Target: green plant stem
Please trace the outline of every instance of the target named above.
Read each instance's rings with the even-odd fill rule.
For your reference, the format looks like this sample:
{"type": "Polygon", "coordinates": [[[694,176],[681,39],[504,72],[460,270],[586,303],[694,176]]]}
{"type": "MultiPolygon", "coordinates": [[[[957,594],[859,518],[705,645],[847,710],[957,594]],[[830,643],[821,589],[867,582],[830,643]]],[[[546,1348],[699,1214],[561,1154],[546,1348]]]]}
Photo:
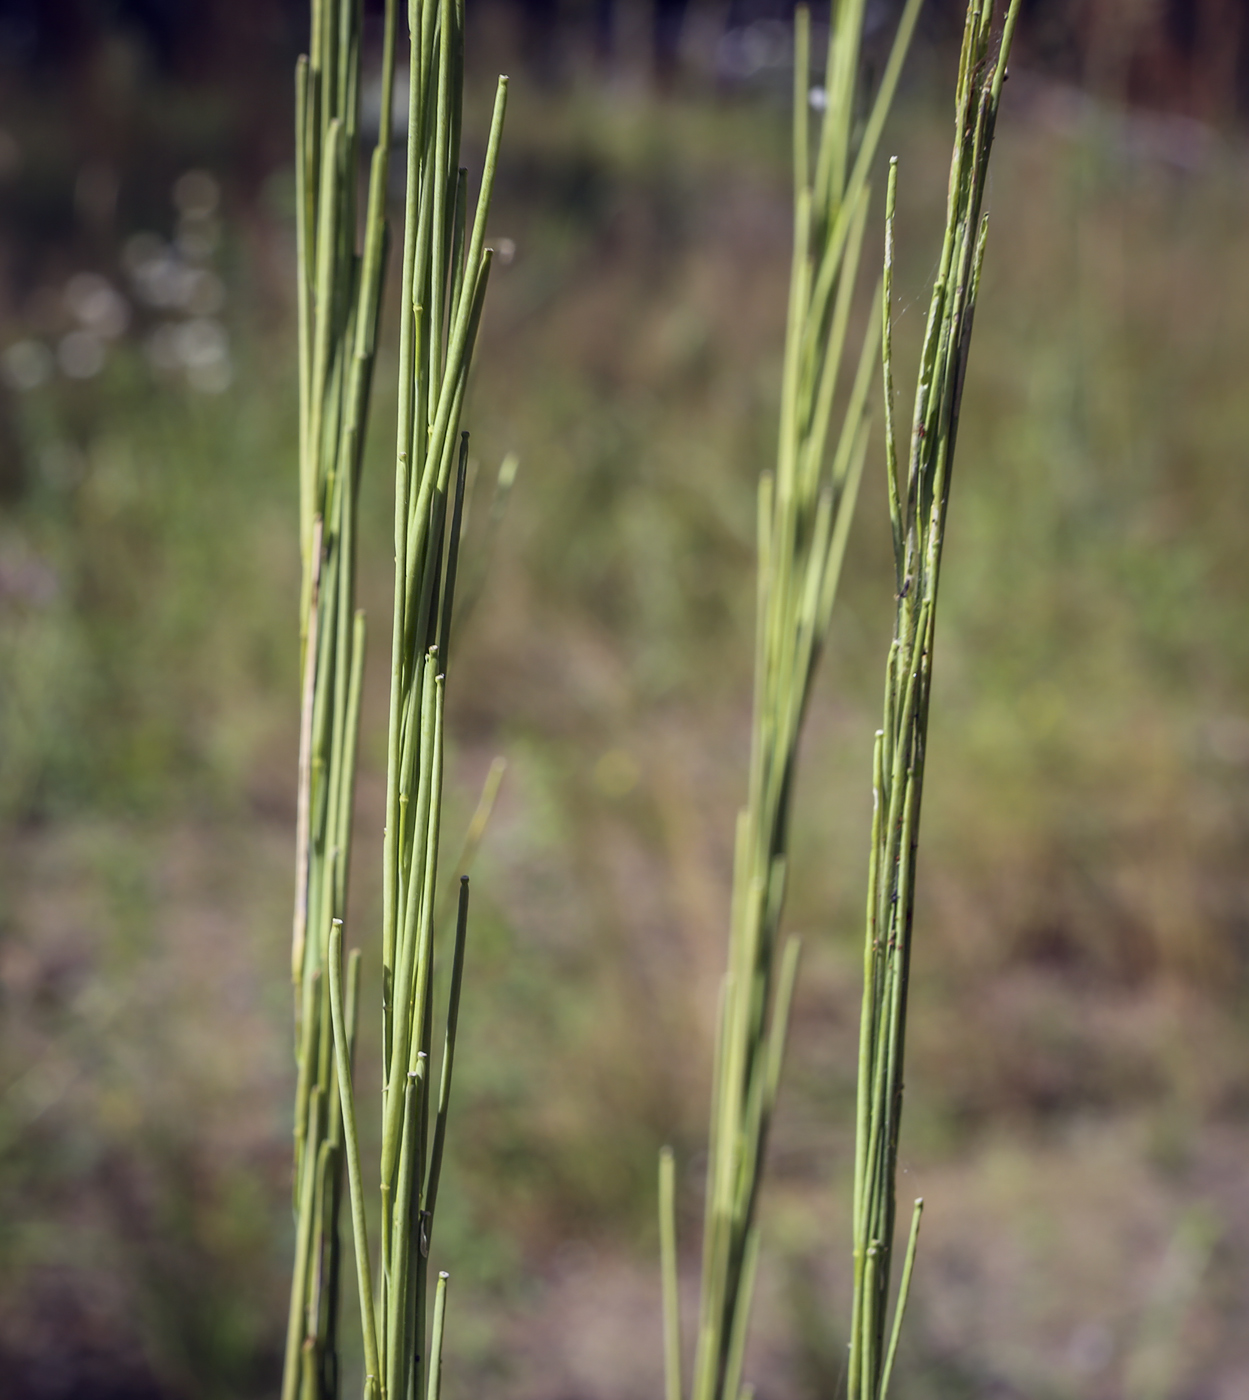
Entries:
{"type": "Polygon", "coordinates": [[[675,1172],[672,1148],[663,1148],[659,1161],[659,1212],[664,1329],[665,1400],[681,1400],[680,1316],[675,1213],[675,1172]]]}
{"type": "Polygon", "coordinates": [[[341,985],[342,925],[336,919],[331,932],[329,955],[330,996],[339,1091],[346,1150],[347,1169],[363,1329],[366,1377],[378,1378],[381,1374],[379,1360],[366,1220],[353,1087],[351,1081],[351,1056],[348,1046],[341,985]]]}
{"type": "MultiPolygon", "coordinates": [[[[338,1209],[345,1163],[366,1358],[365,1395],[403,1400],[425,1388],[427,1258],[445,1139],[467,931],[467,886],[461,892],[448,1005],[435,1008],[433,969],[442,783],[444,679],[452,638],[467,449],[459,424],[491,263],[485,232],[506,100],[506,79],[500,80],[477,210],[469,226],[466,171],[459,167],[463,78],[464,0],[410,0],[407,175],[399,314],[399,404],[396,428],[395,581],[383,870],[382,989],[383,1048],[380,1271],[373,1285],[350,1060],[358,1011],[355,990],[343,1001],[341,931],[347,905],[366,630],[355,604],[357,502],[389,239],[386,216],[398,19],[395,0],[385,3],[379,136],[372,154],[359,248],[356,211],[363,15],[360,0],[311,0],[311,47],[296,72],[296,221],[300,407],[301,727],[292,971],[296,986],[296,1245],[282,1399],[330,1400],[338,1395],[337,1298],[340,1259],[338,1209]],[[437,1009],[447,1024],[436,1100],[431,1101],[430,1046],[437,1009]]],[[[350,987],[358,986],[359,953],[352,953],[350,987]]]]}
{"type": "Polygon", "coordinates": [[[728,966],[721,999],[708,1161],[699,1324],[691,1393],[694,1400],[738,1400],[760,1242],[757,1215],[769,1129],[776,1104],[799,946],[780,937],[788,871],[789,825],[803,719],[831,617],[866,451],[871,379],[879,332],[878,318],[871,317],[848,390],[844,385],[847,343],[868,210],[868,174],[919,9],[919,0],[909,0],[860,141],[853,140],[864,0],[845,0],[834,7],[825,71],[826,106],[814,152],[811,144],[809,19],[804,6],[796,12],[793,110],[794,236],[775,471],[762,477],[759,496],[757,620],[752,734],[747,803],[737,822],[728,966]],[[830,431],[840,389],[842,404],[836,433],[830,431]]]}
{"type": "MultiPolygon", "coordinates": [[[[356,248],[356,197],[359,136],[360,56],[358,0],[316,0],[311,9],[311,46],[296,70],[296,232],[300,411],[301,693],[292,974],[296,987],[296,1051],[295,1172],[297,1186],[296,1267],[293,1278],[283,1386],[285,1400],[299,1392],[327,1398],[338,1393],[339,1202],[342,1184],[342,1132],[327,962],[331,927],[346,911],[365,640],[365,621],[355,608],[356,502],[386,258],[385,195],[391,123],[383,120],[371,161],[361,251],[356,248]]],[[[393,87],[395,4],[387,0],[382,91],[393,87]]]]}
{"type": "Polygon", "coordinates": [[[926,754],[937,595],[961,397],[987,230],[981,210],[996,117],[1019,1],[1008,4],[996,55],[991,55],[994,0],[969,0],[956,91],[956,124],[944,239],[918,370],[912,437],[904,482],[894,433],[891,306],[897,167],[891,164],[887,198],[882,338],[887,487],[895,557],[896,616],[886,670],[883,722],[873,749],[874,808],[869,873],[857,1095],[853,1227],[853,1295],[848,1372],[848,1400],[884,1400],[891,1377],[914,1264],[920,1215],[917,1203],[891,1328],[887,1318],[896,1216],[896,1181],[920,813],[926,754]]]}

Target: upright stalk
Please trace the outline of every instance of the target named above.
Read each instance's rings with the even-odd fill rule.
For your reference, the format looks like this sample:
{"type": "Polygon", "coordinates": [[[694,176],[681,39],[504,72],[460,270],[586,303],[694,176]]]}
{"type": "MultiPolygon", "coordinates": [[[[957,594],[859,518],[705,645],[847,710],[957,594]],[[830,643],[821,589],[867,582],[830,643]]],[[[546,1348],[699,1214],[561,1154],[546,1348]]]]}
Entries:
{"type": "MultiPolygon", "coordinates": [[[[721,994],[706,1187],[698,1334],[690,1393],[694,1400],[738,1400],[759,1245],[757,1206],[797,967],[798,942],[779,939],[787,876],[789,821],[802,722],[830,620],[868,440],[870,385],[880,329],[875,314],[847,376],[845,354],[869,201],[868,176],[921,3],[909,0],[860,138],[855,142],[859,57],[866,0],[836,0],[825,67],[824,110],[813,145],[808,12],[801,7],[796,14],[793,128],[794,238],[776,467],[759,481],[758,579],[754,701],[748,800],[737,821],[728,967],[721,994]],[[838,388],[844,397],[836,432],[830,434],[838,388]]],[[[661,1230],[668,1262],[664,1268],[669,1400],[683,1395],[678,1351],[671,1182],[664,1166],[661,1230]]]]}
{"type": "Polygon", "coordinates": [[[408,0],[409,94],[401,292],[395,510],[395,575],[381,942],[382,1054],[379,1250],[371,1251],[352,1061],[358,999],[359,952],[341,967],[365,625],[354,609],[356,497],[387,247],[385,215],[396,39],[395,0],[387,0],[379,138],[372,159],[361,251],[357,251],[354,199],[361,64],[361,0],[312,0],[312,42],[297,72],[301,538],[304,572],[301,630],[305,651],[293,972],[297,983],[296,1248],[282,1400],[338,1395],[337,1302],[340,1275],[339,1208],[345,1164],[363,1336],[365,1397],[437,1396],[446,1276],[438,1281],[433,1338],[428,1338],[427,1265],[444,1150],[467,931],[468,881],[462,878],[444,1003],[436,1009],[433,976],[443,761],[443,719],[468,448],[459,424],[490,268],[484,240],[506,100],[506,78],[499,82],[476,210],[469,221],[467,172],[459,166],[464,30],[463,0],[408,0]],[[445,1027],[438,1076],[432,1075],[435,1019],[445,1027]]]}
{"type": "MultiPolygon", "coordinates": [[[[292,975],[295,984],[297,1085],[295,1128],[296,1258],[291,1287],[282,1399],[338,1395],[339,1217],[343,1175],[343,1141],[329,979],[331,930],[345,918],[352,833],[357,740],[365,642],[364,616],[355,609],[356,508],[386,260],[385,200],[391,129],[389,96],[394,76],[394,0],[387,0],[382,75],[383,111],[372,159],[361,235],[356,207],[362,62],[360,0],[313,0],[309,51],[296,68],[296,198],[299,400],[302,688],[292,975]]],[[[343,1051],[350,1056],[355,1034],[358,964],[353,962],[344,1006],[343,1051]]]]}
{"type": "Polygon", "coordinates": [[[1020,0],[1009,0],[996,55],[992,55],[995,0],[969,0],[961,53],[945,235],[921,352],[906,477],[901,476],[893,429],[891,293],[896,162],[891,163],[887,201],[882,335],[888,493],[895,554],[896,618],[886,672],[883,724],[876,737],[873,766],[874,810],[868,892],[858,1079],[853,1224],[853,1304],[848,1370],[848,1400],[885,1400],[914,1264],[922,1201],[916,1201],[892,1324],[888,1320],[896,1215],[896,1178],[919,823],[926,750],[937,594],[962,393],[987,232],[982,204],[1001,91],[1020,0]]]}

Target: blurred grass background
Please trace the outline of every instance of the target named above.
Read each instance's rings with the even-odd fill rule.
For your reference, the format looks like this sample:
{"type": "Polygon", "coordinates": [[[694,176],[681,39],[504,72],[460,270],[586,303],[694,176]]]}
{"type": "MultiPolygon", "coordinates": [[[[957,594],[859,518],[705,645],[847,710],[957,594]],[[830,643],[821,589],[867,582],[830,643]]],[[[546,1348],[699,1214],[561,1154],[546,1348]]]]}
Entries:
{"type": "MultiPolygon", "coordinates": [[[[1246,442],[1249,438],[1249,150],[1236,115],[1241,66],[1236,6],[1191,5],[1207,27],[1167,28],[1167,9],[1104,3],[1033,5],[1006,100],[991,190],[992,234],[969,379],[945,586],[921,876],[903,1185],[928,1201],[898,1396],[1231,1400],[1249,1392],[1249,661],[1246,442]]],[[[294,816],[297,571],[289,97],[302,5],[206,5],[198,40],[159,7],[58,7],[54,38],[12,0],[0,9],[0,1362],[18,1400],[262,1396],[276,1387],[288,1261],[291,1061],[287,952],[294,816]]],[[[480,569],[489,482],[507,450],[523,459],[450,695],[456,806],[465,822],[494,753],[510,766],[481,859],[438,1265],[453,1271],[448,1390],[550,1400],[634,1400],[661,1388],[654,1161],[661,1141],[677,1145],[684,1244],[695,1248],[715,991],[723,962],[733,815],[743,792],[749,704],[755,479],[773,452],[789,242],[786,10],[691,4],[678,57],[649,80],[648,11],[620,5],[611,57],[588,10],[513,9],[470,4],[471,138],[479,152],[494,71],[516,72],[492,228],[500,251],[469,418],[480,479],[467,545],[480,569]]],[[[850,1141],[872,734],[892,599],[880,452],[874,450],[805,753],[789,921],[807,940],[770,1183],[765,1268],[751,1370],[765,1396],[826,1400],[838,1386],[846,1312],[850,1141]]],[[[901,157],[898,357],[912,363],[940,232],[953,60],[941,6],[930,14],[884,149],[901,157]]],[[[377,921],[389,574],[388,398],[383,390],[364,490],[361,595],[373,621],[354,897],[360,943],[377,921]]]]}

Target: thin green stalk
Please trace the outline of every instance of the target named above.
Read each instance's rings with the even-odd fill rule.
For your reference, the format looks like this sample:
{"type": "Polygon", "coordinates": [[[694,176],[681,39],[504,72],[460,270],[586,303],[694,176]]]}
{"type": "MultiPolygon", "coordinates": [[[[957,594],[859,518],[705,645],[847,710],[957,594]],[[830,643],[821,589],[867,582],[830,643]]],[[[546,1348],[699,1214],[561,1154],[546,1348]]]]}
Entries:
{"type": "MultiPolygon", "coordinates": [[[[293,1280],[289,1309],[283,1389],[284,1400],[290,1400],[296,1393],[300,1378],[300,1362],[304,1333],[302,1326],[313,1237],[312,1229],[301,1229],[297,1233],[293,1280]]],[[[302,1170],[298,1214],[300,1222],[311,1222],[314,1206],[315,1174],[311,1159],[307,1156],[302,1170]]],[[[309,1123],[314,1136],[320,1125],[320,1093],[314,1090],[310,1100],[309,1123]]]]}
{"type": "Polygon", "coordinates": [[[805,6],[796,12],[793,109],[794,235],[775,470],[760,479],[757,617],[752,733],[747,802],[737,824],[728,962],[715,1067],[697,1343],[691,1391],[693,1400],[739,1400],[760,1239],[757,1218],[768,1136],[778,1091],[799,950],[780,937],[788,873],[789,826],[803,717],[829,625],[867,444],[871,376],[880,328],[874,315],[849,367],[845,353],[858,289],[858,269],[868,210],[867,176],[918,11],[919,0],[909,0],[862,138],[855,137],[864,0],[839,0],[834,9],[824,73],[827,102],[814,144],[810,108],[810,23],[805,6]]]}
{"type": "Polygon", "coordinates": [[[445,1319],[446,1294],[449,1275],[442,1271],[437,1278],[430,1350],[430,1364],[427,1400],[440,1400],[442,1351],[445,1319]]]}
{"type": "Polygon", "coordinates": [[[917,1198],[914,1205],[912,1221],[895,1310],[893,1324],[881,1379],[880,1393],[883,1400],[887,1396],[903,1320],[909,1296],[923,1208],[923,1198],[917,1198]]]}
{"type": "Polygon", "coordinates": [[[419,1117],[419,1098],[424,1090],[424,1063],[419,1061],[417,1069],[407,1075],[403,1095],[403,1140],[400,1153],[390,1253],[390,1283],[385,1343],[387,1395],[401,1394],[410,1363],[407,1328],[410,1247],[413,1228],[412,1212],[414,1192],[414,1175],[419,1171],[417,1126],[419,1117]]]}
{"type": "MultiPolygon", "coordinates": [[[[507,88],[500,82],[480,198],[470,229],[459,157],[463,79],[463,7],[459,0],[411,0],[406,9],[410,43],[407,172],[400,300],[395,542],[396,569],[383,871],[382,969],[383,1085],[381,1272],[373,1292],[350,1064],[358,1011],[355,991],[342,1006],[341,925],[346,916],[365,649],[365,622],[355,605],[357,505],[389,242],[386,218],[398,19],[395,0],[385,0],[380,121],[358,233],[356,209],[362,55],[360,0],[311,0],[311,50],[296,71],[297,201],[302,686],[295,906],[291,955],[297,1002],[296,1250],[283,1385],[283,1399],[329,1400],[338,1393],[337,1282],[340,1273],[338,1204],[347,1170],[366,1360],[365,1395],[402,1400],[424,1384],[426,1255],[445,1136],[466,935],[466,903],[462,904],[432,1151],[425,1080],[434,1015],[433,966],[443,738],[443,677],[451,638],[467,447],[458,425],[491,261],[484,237],[507,88]],[[457,445],[461,454],[452,510],[446,510],[457,445]]],[[[351,986],[358,986],[359,954],[352,953],[351,986]]]]}
{"type": "Polygon", "coordinates": [[[354,246],[361,15],[358,0],[314,0],[312,55],[299,69],[300,287],[308,289],[301,327],[301,536],[305,558],[305,663],[296,929],[291,957],[299,986],[297,1145],[303,1183],[318,1168],[311,1199],[300,1213],[292,1314],[284,1395],[303,1389],[320,1399],[336,1389],[335,1294],[340,1143],[348,1177],[366,1358],[365,1394],[402,1400],[425,1385],[426,1259],[445,1140],[467,927],[466,895],[460,905],[432,1146],[426,1076],[434,1015],[433,978],[443,735],[443,680],[451,638],[467,446],[458,426],[491,259],[483,241],[507,89],[500,83],[477,212],[470,229],[458,156],[463,82],[463,15],[460,0],[415,0],[406,8],[410,35],[408,150],[399,328],[400,374],[396,461],[395,588],[383,878],[383,1086],[381,1271],[374,1296],[338,961],[347,894],[364,650],[364,621],[355,608],[356,503],[386,259],[385,197],[396,41],[394,0],[386,8],[381,125],[371,165],[361,253],[354,246]],[[457,444],[460,458],[451,510],[446,509],[457,444]]]}
{"type": "Polygon", "coordinates": [[[682,1400],[680,1341],[680,1316],[675,1211],[675,1170],[672,1149],[665,1147],[661,1152],[659,1162],[659,1215],[663,1296],[665,1380],[665,1400],[682,1400]]]}
{"type": "Polygon", "coordinates": [[[467,935],[469,898],[469,876],[460,877],[460,890],[447,1009],[447,1015],[440,1078],[434,1141],[431,1153],[423,1206],[431,1225],[436,1205],[444,1151],[459,1013],[467,935]]]}
{"type": "Polygon", "coordinates": [[[351,1080],[351,1055],[348,1047],[341,985],[342,925],[336,919],[331,930],[329,954],[329,982],[339,1090],[345,1140],[348,1180],[363,1330],[366,1376],[376,1378],[381,1375],[379,1360],[369,1251],[353,1087],[351,1080]]]}
{"type": "MultiPolygon", "coordinates": [[[[390,992],[388,981],[394,965],[398,861],[397,850],[399,811],[399,751],[403,689],[404,590],[398,575],[407,555],[407,529],[416,390],[414,363],[417,328],[413,300],[416,260],[422,100],[421,70],[423,47],[414,38],[410,49],[408,131],[403,257],[399,310],[399,385],[395,496],[395,548],[396,580],[392,626],[392,651],[383,886],[383,995],[388,1005],[390,992]]],[[[390,1055],[390,1026],[384,1020],[383,1055],[390,1055]]]]}
{"type": "Polygon", "coordinates": [[[891,304],[897,165],[891,164],[887,200],[881,335],[886,437],[886,472],[897,587],[894,637],[887,662],[882,728],[877,734],[873,762],[874,813],[869,868],[857,1103],[852,1255],[854,1284],[848,1375],[848,1400],[884,1400],[893,1368],[914,1266],[922,1202],[917,1202],[891,1326],[888,1317],[896,1215],[896,1184],[919,829],[927,740],[937,596],[960,404],[988,225],[981,213],[994,127],[1019,0],[1010,0],[995,56],[991,54],[995,7],[993,0],[970,0],[961,49],[946,226],[918,370],[911,447],[903,483],[894,432],[891,304]]]}

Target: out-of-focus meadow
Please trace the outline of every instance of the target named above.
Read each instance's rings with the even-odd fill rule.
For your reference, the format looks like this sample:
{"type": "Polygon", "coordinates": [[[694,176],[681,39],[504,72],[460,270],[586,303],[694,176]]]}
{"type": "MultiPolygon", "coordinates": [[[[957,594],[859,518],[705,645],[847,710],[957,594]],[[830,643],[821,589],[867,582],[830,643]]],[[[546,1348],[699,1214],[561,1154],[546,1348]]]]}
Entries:
{"type": "MultiPolygon", "coordinates": [[[[897,1396],[1232,1400],[1249,1393],[1249,472],[1249,147],[1228,111],[1126,107],[1126,57],[1104,60],[1086,89],[1055,79],[1036,16],[1009,84],[992,175],[990,248],[965,401],[943,603],[920,884],[902,1186],[928,1203],[897,1396]]],[[[300,6],[237,7],[240,41],[175,80],[134,31],[101,28],[59,68],[6,36],[0,139],[0,1282],[0,1390],[21,1399],[262,1396],[276,1389],[288,1273],[291,1042],[288,976],[297,721],[295,399],[288,109],[300,6]]],[[[694,1286],[713,1009],[725,942],[733,814],[743,795],[750,687],[755,479],[773,450],[789,250],[787,28],[774,18],[727,30],[720,8],[691,7],[681,70],[647,81],[643,19],[624,8],[612,64],[592,66],[585,24],[538,50],[509,10],[470,5],[469,163],[478,165],[492,71],[517,64],[492,226],[499,254],[468,419],[476,464],[461,652],[451,690],[453,847],[494,754],[509,767],[479,865],[437,1266],[452,1271],[447,1392],[556,1400],[641,1400],[662,1386],[654,1180],[658,1145],[677,1146],[684,1265],[694,1286]],[[521,471],[491,546],[490,484],[512,449],[521,471]]],[[[831,1400],[839,1383],[847,1307],[850,1150],[871,749],[893,600],[881,451],[875,446],[804,752],[789,923],[806,935],[792,1050],[772,1154],[762,1292],[749,1371],[773,1400],[831,1400]]],[[[942,215],[954,55],[935,21],[922,34],[883,149],[901,156],[897,363],[913,364],[942,215]]],[[[361,591],[372,625],[350,937],[375,964],[390,570],[392,358],[383,364],[365,485],[361,591]]],[[[367,1028],[359,1083],[377,1074],[367,1028]]]]}

